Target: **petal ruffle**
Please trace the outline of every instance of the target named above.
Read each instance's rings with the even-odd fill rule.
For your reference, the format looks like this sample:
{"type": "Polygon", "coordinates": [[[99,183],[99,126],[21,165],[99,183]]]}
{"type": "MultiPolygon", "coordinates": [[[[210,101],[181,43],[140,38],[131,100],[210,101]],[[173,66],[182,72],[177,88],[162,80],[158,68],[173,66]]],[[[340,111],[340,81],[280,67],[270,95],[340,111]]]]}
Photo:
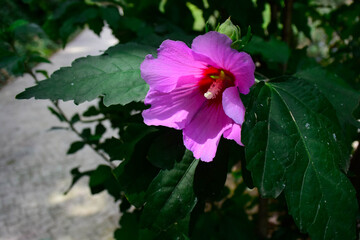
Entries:
{"type": "Polygon", "coordinates": [[[239,93],[237,87],[229,87],[223,92],[222,99],[222,104],[225,114],[237,123],[241,125],[244,121],[245,112],[245,108],[240,98],[239,93]]]}
{"type": "Polygon", "coordinates": [[[206,67],[206,63],[196,60],[192,51],[186,44],[180,41],[165,40],[158,50],[158,57],[154,59],[152,55],[147,55],[140,67],[142,78],[155,90],[162,92],[170,92],[175,88],[180,77],[187,76],[200,77],[204,68],[206,67]]]}
{"type": "Polygon", "coordinates": [[[192,46],[192,50],[211,59],[216,65],[213,67],[218,67],[226,70],[230,72],[234,75],[235,79],[236,85],[241,93],[245,94],[249,93],[250,87],[254,84],[255,80],[254,76],[255,66],[251,58],[247,53],[241,52],[231,48],[232,40],[225,35],[217,32],[209,32],[205,34],[197,37],[193,41],[192,46]]]}
{"type": "Polygon", "coordinates": [[[243,145],[241,141],[241,125],[234,123],[229,129],[225,130],[223,136],[227,139],[236,141],[239,145],[243,146],[243,145]]]}
{"type": "Polygon", "coordinates": [[[225,113],[220,105],[215,105],[207,104],[203,106],[193,118],[191,122],[183,128],[183,133],[184,143],[187,149],[193,152],[195,158],[200,159],[203,161],[208,162],[212,161],[216,154],[217,147],[221,137],[224,132],[230,127],[233,122],[225,113]]]}
{"type": "Polygon", "coordinates": [[[183,129],[191,120],[206,99],[203,97],[196,84],[196,79],[184,78],[179,81],[179,85],[170,93],[165,93],[157,91],[152,88],[149,91],[145,99],[145,104],[151,104],[151,108],[143,111],[142,115],[146,125],[165,126],[177,129],[183,129]]]}

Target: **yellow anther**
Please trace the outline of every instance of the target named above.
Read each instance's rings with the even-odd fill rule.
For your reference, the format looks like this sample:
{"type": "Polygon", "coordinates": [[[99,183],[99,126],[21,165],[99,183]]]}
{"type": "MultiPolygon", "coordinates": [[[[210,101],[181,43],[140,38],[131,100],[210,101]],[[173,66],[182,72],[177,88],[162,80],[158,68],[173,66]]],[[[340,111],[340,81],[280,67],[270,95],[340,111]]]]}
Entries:
{"type": "Polygon", "coordinates": [[[226,75],[224,71],[222,69],[220,72],[219,78],[220,76],[220,79],[225,79],[226,77],[226,75]]]}

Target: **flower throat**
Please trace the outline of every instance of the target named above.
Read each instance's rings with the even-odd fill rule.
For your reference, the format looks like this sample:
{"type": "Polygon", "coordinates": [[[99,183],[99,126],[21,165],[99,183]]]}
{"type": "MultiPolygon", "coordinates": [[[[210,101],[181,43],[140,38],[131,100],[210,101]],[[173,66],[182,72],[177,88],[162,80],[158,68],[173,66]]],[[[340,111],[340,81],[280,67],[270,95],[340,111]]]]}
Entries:
{"type": "Polygon", "coordinates": [[[222,98],[222,94],[225,89],[229,87],[234,86],[234,79],[233,75],[229,72],[225,70],[219,69],[212,67],[208,67],[204,72],[204,77],[199,83],[201,91],[202,91],[205,98],[209,100],[221,99],[222,98]]]}

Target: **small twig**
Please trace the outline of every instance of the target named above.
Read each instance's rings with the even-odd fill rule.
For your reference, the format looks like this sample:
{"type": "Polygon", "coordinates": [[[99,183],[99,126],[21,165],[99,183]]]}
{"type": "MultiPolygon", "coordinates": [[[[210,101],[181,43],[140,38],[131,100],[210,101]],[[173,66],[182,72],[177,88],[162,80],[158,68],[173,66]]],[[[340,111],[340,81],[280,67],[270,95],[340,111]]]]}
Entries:
{"type": "MultiPolygon", "coordinates": [[[[285,0],[285,7],[284,11],[285,11],[284,15],[283,30],[283,34],[282,36],[284,43],[285,41],[290,48],[292,40],[292,35],[293,35],[291,26],[292,22],[292,16],[293,4],[293,0],[285,0]]],[[[287,69],[288,64],[286,63],[284,64],[283,65],[283,73],[285,73],[287,69]]]]}
{"type": "Polygon", "coordinates": [[[40,83],[39,82],[39,81],[36,76],[32,71],[28,65],[26,64],[25,63],[26,72],[32,76],[36,84],[40,83]]]}
{"type": "Polygon", "coordinates": [[[79,137],[90,147],[101,157],[113,168],[115,168],[115,166],[106,155],[100,152],[91,144],[87,142],[85,138],[81,135],[81,133],[77,131],[77,130],[71,122],[66,116],[62,109],[60,107],[58,103],[58,101],[52,101],[52,102],[58,111],[61,116],[63,116],[65,122],[67,122],[71,130],[79,137]]]}
{"type": "Polygon", "coordinates": [[[104,118],[100,118],[91,120],[86,120],[80,119],[80,122],[85,123],[102,122],[101,121],[107,120],[107,118],[106,117],[102,117],[104,118]]]}
{"type": "MultiPolygon", "coordinates": [[[[63,118],[65,122],[69,125],[70,129],[80,138],[95,152],[109,165],[111,166],[109,167],[115,168],[115,166],[106,155],[99,151],[91,144],[87,142],[87,141],[81,134],[74,126],[73,124],[67,117],[59,105],[58,101],[52,101],[50,100],[59,113],[63,118]]],[[[36,76],[32,71],[27,65],[25,65],[26,69],[26,72],[31,75],[37,84],[39,83],[39,81],[36,76]]],[[[92,121],[94,120],[90,120],[88,122],[92,121]]],[[[99,119],[102,120],[106,120],[104,119],[99,119]]],[[[81,121],[84,122],[86,121],[81,121]]]]}

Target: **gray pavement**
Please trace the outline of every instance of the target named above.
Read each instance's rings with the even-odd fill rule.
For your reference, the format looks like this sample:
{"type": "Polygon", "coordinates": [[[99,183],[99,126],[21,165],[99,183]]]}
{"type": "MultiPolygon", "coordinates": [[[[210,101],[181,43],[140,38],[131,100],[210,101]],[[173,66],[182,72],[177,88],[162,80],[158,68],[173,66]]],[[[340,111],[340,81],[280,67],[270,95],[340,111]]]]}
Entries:
{"type": "MultiPolygon", "coordinates": [[[[14,96],[35,83],[30,76],[24,76],[12,81],[0,90],[0,240],[92,240],[113,239],[112,235],[119,219],[118,206],[108,194],[104,192],[97,195],[91,195],[88,186],[88,179],[84,178],[66,195],[62,195],[71,182],[70,170],[79,165],[81,170],[91,169],[103,161],[89,148],[85,148],[74,155],[66,155],[69,144],[78,138],[71,132],[61,130],[53,131],[47,131],[53,126],[62,126],[57,120],[46,108],[51,105],[47,100],[15,100],[14,96]]],[[[76,58],[88,55],[99,55],[101,50],[105,50],[116,42],[109,29],[105,28],[100,38],[90,31],[86,30],[76,37],[66,48],[55,53],[51,59],[54,64],[43,64],[38,66],[39,69],[45,69],[50,73],[62,66],[68,66],[76,58]]],[[[90,103],[77,106],[69,102],[61,103],[61,106],[69,116],[76,111],[83,111],[90,103]]]]}

